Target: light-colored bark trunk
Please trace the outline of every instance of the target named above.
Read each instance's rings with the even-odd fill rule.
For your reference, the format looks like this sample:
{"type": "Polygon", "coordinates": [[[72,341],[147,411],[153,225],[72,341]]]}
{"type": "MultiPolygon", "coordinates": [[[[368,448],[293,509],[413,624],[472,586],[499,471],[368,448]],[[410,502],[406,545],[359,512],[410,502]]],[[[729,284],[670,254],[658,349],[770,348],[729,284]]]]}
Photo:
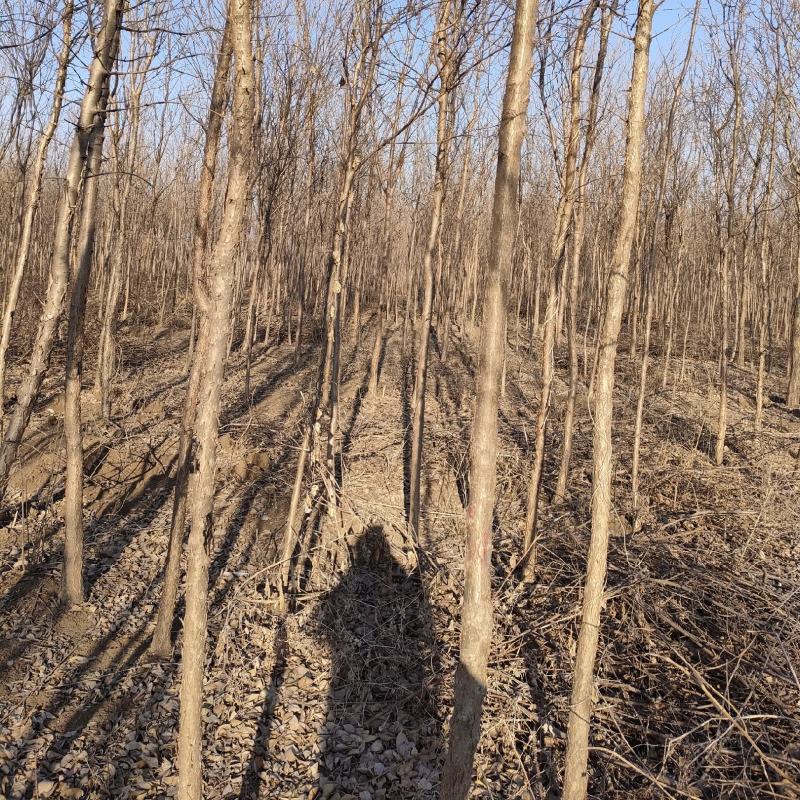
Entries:
{"type": "MultiPolygon", "coordinates": [[[[207,334],[205,310],[201,307],[197,322],[197,339],[189,374],[178,448],[173,505],[164,580],[150,651],[156,657],[168,657],[171,649],[171,635],[180,574],[180,559],[184,537],[193,430],[200,377],[204,361],[207,334]]],[[[213,187],[222,126],[228,101],[228,88],[232,51],[230,21],[228,17],[224,30],[216,65],[210,102],[202,166],[195,213],[191,270],[196,309],[204,300],[204,261],[207,249],[209,221],[213,198],[213,187]]]]}
{"type": "Polygon", "coordinates": [[[775,159],[775,147],[778,105],[776,101],[773,113],[770,135],[770,148],[767,177],[761,211],[763,218],[761,234],[761,244],[759,253],[760,263],[758,290],[760,301],[760,310],[758,322],[758,356],[756,398],[756,407],[754,425],[757,432],[761,430],[763,419],[765,371],[766,362],[767,330],[769,319],[769,254],[770,208],[774,175],[775,159]]]}
{"type": "MultiPolygon", "coordinates": [[[[602,13],[599,48],[594,70],[584,148],[577,184],[577,194],[574,212],[570,274],[568,329],[568,341],[570,372],[568,393],[564,417],[564,427],[562,453],[554,500],[559,504],[566,499],[572,448],[578,379],[578,343],[577,320],[580,265],[585,233],[586,205],[585,200],[588,168],[595,141],[597,116],[601,86],[613,13],[612,7],[605,7],[602,13]]],[[[586,349],[586,339],[584,339],[584,354],[586,349]]]]}
{"type": "Polygon", "coordinates": [[[5,489],[7,479],[32,412],[33,404],[38,396],[50,359],[57,327],[62,314],[68,280],[74,218],[83,188],[83,176],[96,115],[101,96],[108,83],[109,72],[113,67],[112,54],[122,13],[122,4],[116,0],[107,0],[104,11],[104,19],[94,47],[94,56],[90,65],[88,80],[70,150],[64,183],[56,214],[51,262],[46,295],[26,375],[18,393],[17,403],[6,430],[0,453],[0,492],[5,489]]]}
{"type": "Polygon", "coordinates": [[[798,248],[796,267],[795,288],[791,324],[791,332],[789,342],[789,365],[786,404],[790,408],[800,408],[800,248],[798,248]]]}
{"type": "Polygon", "coordinates": [[[440,94],[438,98],[437,143],[434,182],[431,195],[431,213],[422,267],[423,295],[422,313],[418,321],[414,388],[413,387],[409,498],[408,509],[408,532],[413,541],[418,534],[421,509],[421,482],[428,358],[434,299],[435,286],[433,269],[442,217],[448,156],[450,125],[450,100],[453,53],[447,45],[451,32],[453,10],[450,0],[443,0],[435,38],[441,74],[440,94]]]}
{"type": "Polygon", "coordinates": [[[727,218],[723,246],[720,259],[720,283],[721,301],[720,305],[721,327],[719,354],[719,388],[720,398],[714,459],[717,466],[722,465],[724,458],[727,418],[728,353],[730,320],[730,277],[731,263],[735,256],[734,227],[736,209],[735,202],[736,185],[738,170],[738,148],[741,119],[741,91],[737,56],[736,52],[731,52],[731,68],[734,97],[733,102],[733,126],[730,149],[731,155],[727,183],[725,191],[727,202],[727,218]]]}
{"type": "Polygon", "coordinates": [[[66,0],[63,16],[62,31],[62,46],[58,58],[58,66],[55,80],[52,110],[46,126],[40,137],[25,198],[25,208],[23,213],[13,270],[8,287],[0,337],[0,430],[1,432],[4,411],[6,358],[20,291],[30,255],[34,223],[40,202],[43,178],[48,148],[58,126],[63,102],[64,90],[68,66],[70,58],[73,6],[73,0],[66,0]]]}
{"type": "Polygon", "coordinates": [[[250,162],[252,154],[255,91],[251,23],[253,9],[250,0],[231,0],[228,9],[235,62],[235,76],[228,180],[219,235],[210,259],[209,274],[209,292],[201,304],[207,327],[204,363],[199,385],[195,430],[197,446],[197,467],[193,484],[190,510],[191,520],[188,548],[186,591],[186,610],[183,629],[183,671],[180,692],[180,715],[178,745],[178,800],[201,800],[203,795],[202,774],[202,708],[206,634],[209,555],[208,550],[212,534],[219,405],[231,318],[232,284],[230,270],[235,261],[247,210],[250,162]]]}
{"type": "MultiPolygon", "coordinates": [[[[64,558],[61,585],[61,601],[69,607],[84,601],[83,572],[83,450],[81,412],[81,390],[82,382],[86,299],[93,259],[98,211],[97,202],[99,174],[101,170],[105,123],[108,100],[107,80],[98,102],[87,156],[79,232],[69,308],[66,352],[64,425],[66,464],[64,506],[65,535],[64,558]]],[[[107,54],[109,72],[116,59],[119,43],[120,10],[117,19],[113,43],[107,54]]]]}
{"type": "Polygon", "coordinates": [[[593,472],[592,524],[569,717],[563,791],[563,800],[584,800],[587,794],[589,729],[593,706],[594,668],[600,630],[600,619],[606,575],[613,468],[612,449],[613,397],[617,346],[625,301],[629,264],[640,197],[644,127],[644,109],[654,0],[640,0],[635,39],[629,102],[625,159],[618,227],[615,236],[602,327],[594,401],[593,472]]]}
{"type": "MultiPolygon", "coordinates": [[[[95,373],[95,392],[99,399],[101,414],[104,419],[109,419],[111,412],[111,387],[117,348],[115,337],[117,310],[122,283],[123,258],[127,259],[127,272],[130,273],[130,259],[128,219],[128,211],[137,163],[140,140],[141,100],[145,79],[156,53],[156,39],[151,36],[147,38],[148,46],[140,60],[137,55],[140,41],[138,34],[131,44],[130,57],[136,59],[137,69],[130,76],[125,100],[129,108],[129,136],[124,163],[120,163],[119,154],[115,147],[115,168],[122,173],[115,176],[114,195],[117,234],[111,257],[111,264],[106,295],[104,299],[97,361],[95,373]]],[[[161,273],[166,277],[166,266],[161,273]]]]}
{"type": "Polygon", "coordinates": [[[376,45],[372,43],[363,50],[354,72],[353,85],[360,84],[357,98],[348,94],[345,98],[348,122],[343,142],[339,193],[328,261],[325,313],[326,331],[325,347],[316,387],[296,468],[292,496],[281,548],[281,564],[278,588],[283,602],[283,592],[289,585],[292,555],[296,546],[300,530],[299,510],[306,467],[310,460],[312,468],[318,468],[319,476],[327,486],[331,513],[336,514],[336,491],[331,468],[333,464],[333,439],[336,423],[333,415],[338,387],[338,339],[340,331],[342,260],[355,176],[359,165],[356,149],[362,112],[374,80],[377,54],[376,45]],[[323,430],[326,415],[328,420],[327,430],[323,430]],[[323,436],[325,455],[323,463],[323,436]]]}
{"type": "MultiPolygon", "coordinates": [[[[362,35],[356,57],[344,95],[345,115],[341,149],[339,193],[327,262],[327,282],[325,296],[325,348],[296,469],[292,497],[281,549],[281,566],[278,587],[283,604],[283,590],[288,587],[292,557],[301,527],[298,517],[305,470],[310,460],[317,486],[320,481],[327,487],[329,515],[338,519],[338,502],[334,471],[335,448],[338,420],[339,353],[341,329],[343,283],[346,277],[345,250],[348,232],[348,223],[356,174],[361,165],[358,149],[362,115],[375,83],[382,20],[380,9],[368,11],[362,7],[359,11],[358,26],[362,35]]],[[[338,546],[338,541],[324,543],[330,547],[321,548],[320,557],[332,555],[338,546]]],[[[319,558],[313,565],[319,567],[319,558]]]]}
{"type": "Polygon", "coordinates": [[[442,777],[441,800],[465,800],[470,789],[474,756],[479,740],[482,705],[486,692],[487,670],[492,628],[491,572],[492,522],[495,501],[499,388],[505,349],[507,286],[512,258],[522,142],[525,135],[537,14],[537,0],[517,0],[512,43],[501,119],[483,314],[483,333],[476,385],[477,397],[472,440],[470,470],[470,495],[467,517],[464,594],[461,615],[460,657],[455,679],[454,708],[442,777]]]}
{"type": "Polygon", "coordinates": [[[639,519],[639,469],[641,438],[649,359],[649,355],[653,310],[652,285],[647,289],[644,338],[640,374],[640,382],[635,421],[632,463],[632,502],[634,517],[634,529],[638,531],[639,519]]]}
{"type": "Polygon", "coordinates": [[[557,335],[560,287],[565,281],[566,248],[569,229],[576,196],[576,169],[580,137],[583,54],[589,30],[597,5],[596,0],[590,0],[583,12],[572,53],[571,76],[570,125],[568,129],[561,196],[557,214],[555,231],[551,247],[551,270],[549,276],[543,335],[540,401],[535,424],[535,455],[528,488],[524,541],[520,560],[523,579],[529,581],[534,578],[536,561],[535,547],[544,461],[544,452],[554,373],[554,351],[557,335]]]}

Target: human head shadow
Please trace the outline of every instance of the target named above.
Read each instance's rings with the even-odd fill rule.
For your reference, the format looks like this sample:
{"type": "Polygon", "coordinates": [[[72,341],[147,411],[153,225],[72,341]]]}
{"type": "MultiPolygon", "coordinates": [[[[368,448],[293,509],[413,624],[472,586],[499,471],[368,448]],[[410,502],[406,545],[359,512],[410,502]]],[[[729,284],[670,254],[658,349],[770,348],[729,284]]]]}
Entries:
{"type": "Polygon", "coordinates": [[[414,796],[423,798],[438,781],[438,763],[441,746],[441,722],[437,714],[436,691],[439,659],[427,594],[419,570],[408,572],[400,554],[394,554],[382,527],[372,525],[356,536],[348,537],[350,566],[337,585],[321,598],[314,618],[320,636],[329,646],[332,662],[326,721],[321,734],[318,781],[321,789],[333,783],[341,793],[358,795],[365,791],[388,798],[414,796]]]}

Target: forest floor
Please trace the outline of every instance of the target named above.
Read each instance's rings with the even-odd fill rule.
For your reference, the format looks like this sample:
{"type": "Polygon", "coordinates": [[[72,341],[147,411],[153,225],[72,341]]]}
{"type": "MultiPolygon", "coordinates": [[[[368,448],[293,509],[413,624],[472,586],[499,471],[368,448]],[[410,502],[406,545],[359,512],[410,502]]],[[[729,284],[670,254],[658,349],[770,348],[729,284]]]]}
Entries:
{"type": "MultiPolygon", "coordinates": [[[[365,800],[436,797],[457,652],[463,552],[463,524],[477,339],[456,334],[445,364],[437,346],[431,355],[423,482],[423,519],[415,559],[403,550],[410,368],[401,352],[401,329],[388,334],[378,397],[365,396],[373,324],[368,318],[358,342],[350,339],[342,364],[342,502],[348,521],[348,560],[297,593],[286,615],[267,596],[291,489],[303,415],[319,363],[318,345],[261,347],[254,352],[249,403],[242,355],[234,351],[224,385],[211,575],[204,719],[205,797],[365,800]]],[[[592,797],[797,797],[800,768],[800,418],[780,404],[778,371],[769,378],[763,432],[753,433],[755,375],[731,369],[729,446],[721,468],[711,463],[718,401],[714,363],[689,358],[681,382],[677,357],[662,389],[663,355],[654,353],[645,408],[641,490],[648,504],[641,531],[630,530],[630,464],[639,370],[624,348],[618,365],[614,526],[601,640],[590,761],[592,797]]],[[[155,798],[175,795],[180,631],[173,661],[151,661],[146,652],[158,603],[171,509],[171,477],[183,400],[187,332],[180,330],[126,336],[111,422],[98,421],[90,391],[86,391],[86,605],[68,613],[58,607],[63,440],[57,367],[24,441],[22,462],[12,479],[0,539],[0,797],[155,798]]],[[[537,359],[513,335],[500,418],[501,443],[494,555],[496,616],[489,685],[473,798],[532,799],[554,796],[564,753],[568,702],[590,520],[592,429],[582,387],[568,503],[543,505],[536,582],[522,586],[512,571],[521,541],[538,393],[537,359]]],[[[550,420],[543,486],[550,498],[558,469],[565,384],[558,380],[550,420]]]]}

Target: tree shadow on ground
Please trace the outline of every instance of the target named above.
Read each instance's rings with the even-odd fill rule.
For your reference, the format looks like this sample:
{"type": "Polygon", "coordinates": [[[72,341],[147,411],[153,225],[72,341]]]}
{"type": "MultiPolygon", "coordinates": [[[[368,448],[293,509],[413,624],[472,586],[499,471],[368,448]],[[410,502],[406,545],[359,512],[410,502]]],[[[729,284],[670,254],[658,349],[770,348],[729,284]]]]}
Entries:
{"type": "Polygon", "coordinates": [[[277,702],[283,682],[288,658],[288,640],[284,620],[280,619],[276,630],[273,651],[273,664],[270,674],[270,680],[266,690],[266,695],[259,723],[259,734],[255,739],[246,771],[243,777],[239,800],[248,800],[259,797],[259,774],[269,754],[268,744],[274,719],[277,702]]]}
{"type": "Polygon", "coordinates": [[[404,517],[408,522],[410,509],[411,465],[412,439],[412,398],[414,383],[412,372],[413,359],[409,356],[401,358],[401,385],[400,389],[401,405],[401,418],[403,430],[403,509],[404,517]]]}

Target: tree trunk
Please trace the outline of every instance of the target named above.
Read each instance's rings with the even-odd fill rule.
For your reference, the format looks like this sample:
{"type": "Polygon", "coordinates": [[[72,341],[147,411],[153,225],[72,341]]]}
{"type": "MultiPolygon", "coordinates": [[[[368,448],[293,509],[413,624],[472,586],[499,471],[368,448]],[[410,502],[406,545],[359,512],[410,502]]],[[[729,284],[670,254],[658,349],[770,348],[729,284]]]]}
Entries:
{"type": "Polygon", "coordinates": [[[33,172],[28,187],[13,271],[7,294],[0,338],[0,432],[4,413],[6,357],[21,286],[30,254],[34,220],[39,206],[47,152],[59,122],[63,100],[65,83],[70,56],[73,7],[73,0],[66,0],[63,16],[63,44],[59,55],[51,115],[39,141],[36,157],[32,168],[33,172]]]}
{"type": "Polygon", "coordinates": [[[769,234],[770,210],[775,161],[775,143],[778,106],[776,101],[773,111],[770,136],[770,150],[767,177],[761,212],[763,216],[760,252],[760,268],[758,286],[760,305],[758,323],[758,357],[755,418],[754,423],[756,431],[761,431],[763,419],[765,368],[766,362],[767,329],[769,318],[769,234]]]}
{"type": "Polygon", "coordinates": [[[461,616],[460,656],[455,679],[454,704],[449,741],[442,774],[441,800],[463,800],[469,794],[474,756],[479,741],[482,704],[486,693],[487,668],[492,628],[491,571],[492,523],[495,500],[499,387],[505,352],[507,286],[513,250],[522,142],[525,134],[532,67],[532,53],[537,17],[537,0],[517,0],[512,43],[501,119],[488,260],[480,359],[476,381],[477,398],[472,437],[470,469],[470,497],[467,516],[464,593],[461,616]]]}
{"type": "MultiPolygon", "coordinates": [[[[130,75],[130,86],[126,100],[129,107],[130,118],[129,122],[130,132],[124,165],[119,164],[117,150],[115,167],[119,174],[115,176],[114,195],[117,229],[117,236],[112,256],[110,273],[103,311],[98,356],[95,375],[95,391],[99,398],[103,419],[109,419],[111,411],[110,393],[116,352],[114,336],[116,324],[116,314],[121,288],[122,258],[128,258],[128,274],[130,270],[128,215],[129,202],[135,174],[140,140],[141,98],[144,87],[144,81],[156,52],[156,48],[154,43],[137,62],[137,70],[130,75]]],[[[130,58],[136,58],[138,52],[132,42],[130,58]]]]}
{"type": "Polygon", "coordinates": [[[595,65],[583,154],[577,182],[577,194],[574,213],[570,275],[568,330],[568,340],[570,371],[569,387],[564,417],[563,447],[555,495],[556,502],[561,503],[566,499],[571,458],[578,379],[578,342],[577,323],[580,265],[585,233],[586,204],[585,199],[588,169],[595,141],[596,125],[601,85],[613,12],[608,6],[602,13],[598,53],[595,65]]]}
{"type": "MultiPolygon", "coordinates": [[[[89,145],[81,211],[81,219],[69,312],[66,353],[64,422],[66,465],[64,505],[65,534],[64,559],[61,586],[61,600],[69,607],[84,601],[83,573],[83,451],[81,413],[81,394],[86,300],[93,258],[97,218],[98,177],[101,170],[108,92],[106,83],[99,99],[89,145]]],[[[119,42],[120,10],[113,36],[113,43],[107,54],[109,71],[116,58],[119,42]]]]}
{"type": "Polygon", "coordinates": [[[735,254],[734,231],[735,201],[738,161],[738,137],[741,121],[741,105],[738,65],[736,53],[731,51],[732,83],[734,93],[733,124],[730,165],[726,189],[727,205],[727,222],[720,262],[721,294],[720,312],[721,316],[721,329],[719,353],[719,388],[720,396],[717,437],[715,448],[715,464],[719,466],[723,464],[727,421],[728,346],[729,342],[730,312],[730,266],[735,254]]]}
{"type": "Polygon", "coordinates": [[[26,376],[19,390],[17,403],[8,425],[0,451],[0,493],[4,492],[10,470],[31,415],[34,401],[38,396],[49,362],[58,324],[61,317],[68,280],[70,254],[74,217],[84,187],[82,181],[96,115],[103,91],[107,90],[109,73],[112,68],[116,36],[122,13],[122,3],[117,0],[106,0],[103,23],[94,48],[94,56],[90,66],[87,87],[82,103],[71,146],[64,184],[56,213],[51,263],[47,291],[26,376]]]}
{"type": "Polygon", "coordinates": [[[431,198],[431,213],[422,269],[424,293],[422,312],[419,320],[412,408],[412,418],[408,529],[413,541],[419,533],[420,505],[420,494],[428,357],[435,288],[433,267],[440,230],[444,197],[449,144],[450,93],[452,89],[453,54],[446,43],[451,36],[453,10],[450,0],[443,0],[434,40],[441,71],[440,93],[438,98],[437,143],[434,181],[431,198]]]}
{"type": "Polygon", "coordinates": [[[211,541],[220,394],[224,371],[230,325],[233,284],[229,271],[235,260],[247,209],[249,185],[249,167],[252,151],[255,89],[251,31],[252,3],[248,0],[231,0],[228,9],[235,62],[235,81],[228,179],[219,234],[210,262],[210,291],[202,310],[207,326],[204,364],[199,386],[195,431],[197,444],[197,466],[191,500],[191,526],[189,538],[183,652],[183,670],[180,694],[180,722],[178,742],[178,796],[180,800],[202,800],[202,696],[207,624],[207,602],[209,557],[207,548],[211,541]]]}
{"type": "Polygon", "coordinates": [[[184,536],[191,455],[192,438],[200,377],[204,361],[207,332],[205,324],[203,278],[203,265],[207,248],[208,230],[221,130],[228,101],[228,85],[233,46],[228,18],[224,29],[213,80],[194,226],[192,258],[192,279],[195,296],[195,308],[201,307],[198,315],[195,354],[191,364],[178,448],[174,494],[168,549],[164,580],[150,652],[156,657],[167,658],[171,649],[171,634],[180,573],[180,558],[184,536]]]}
{"type": "Polygon", "coordinates": [[[364,25],[361,56],[354,71],[345,98],[346,125],[341,148],[340,186],[328,259],[325,305],[326,340],[324,352],[296,469],[292,497],[281,549],[282,556],[278,588],[281,593],[288,587],[292,556],[300,529],[298,515],[305,470],[310,458],[312,468],[319,468],[318,476],[327,487],[330,502],[329,513],[336,515],[337,496],[333,471],[334,443],[338,386],[338,354],[340,331],[342,280],[342,260],[356,171],[361,163],[357,152],[362,112],[374,85],[378,53],[378,40],[371,36],[375,26],[380,26],[380,17],[374,18],[358,20],[364,25]],[[328,419],[324,464],[322,458],[323,418],[327,413],[328,419]]]}
{"type": "Polygon", "coordinates": [[[786,403],[789,408],[800,408],[800,249],[798,249],[797,260],[797,273],[795,281],[795,291],[791,324],[791,331],[789,343],[789,370],[786,403]]]}
{"type": "Polygon", "coordinates": [[[551,271],[549,277],[542,349],[541,384],[540,401],[535,424],[535,454],[528,490],[524,542],[520,561],[524,580],[532,580],[535,572],[535,545],[544,461],[545,440],[554,372],[554,351],[559,325],[559,300],[560,288],[565,282],[566,245],[575,201],[576,168],[580,135],[581,118],[582,64],[586,40],[597,5],[596,0],[590,0],[583,12],[572,53],[571,70],[570,124],[567,134],[566,152],[561,194],[551,248],[551,271]]]}
{"type": "Polygon", "coordinates": [[[629,103],[626,150],[618,228],[616,232],[609,279],[606,290],[606,306],[603,320],[594,399],[594,455],[592,525],[587,564],[587,570],[569,716],[563,795],[564,800],[585,800],[588,783],[587,770],[590,720],[592,713],[594,683],[593,676],[600,629],[600,617],[605,583],[611,506],[613,397],[616,353],[624,306],[631,250],[638,211],[641,180],[645,98],[654,0],[640,0],[635,40],[629,103]]]}
{"type": "Polygon", "coordinates": [[[645,325],[643,348],[640,375],[640,382],[635,421],[632,463],[632,502],[634,517],[634,530],[638,530],[639,520],[639,463],[644,404],[646,393],[646,387],[653,309],[652,286],[648,286],[646,300],[645,325]]]}

